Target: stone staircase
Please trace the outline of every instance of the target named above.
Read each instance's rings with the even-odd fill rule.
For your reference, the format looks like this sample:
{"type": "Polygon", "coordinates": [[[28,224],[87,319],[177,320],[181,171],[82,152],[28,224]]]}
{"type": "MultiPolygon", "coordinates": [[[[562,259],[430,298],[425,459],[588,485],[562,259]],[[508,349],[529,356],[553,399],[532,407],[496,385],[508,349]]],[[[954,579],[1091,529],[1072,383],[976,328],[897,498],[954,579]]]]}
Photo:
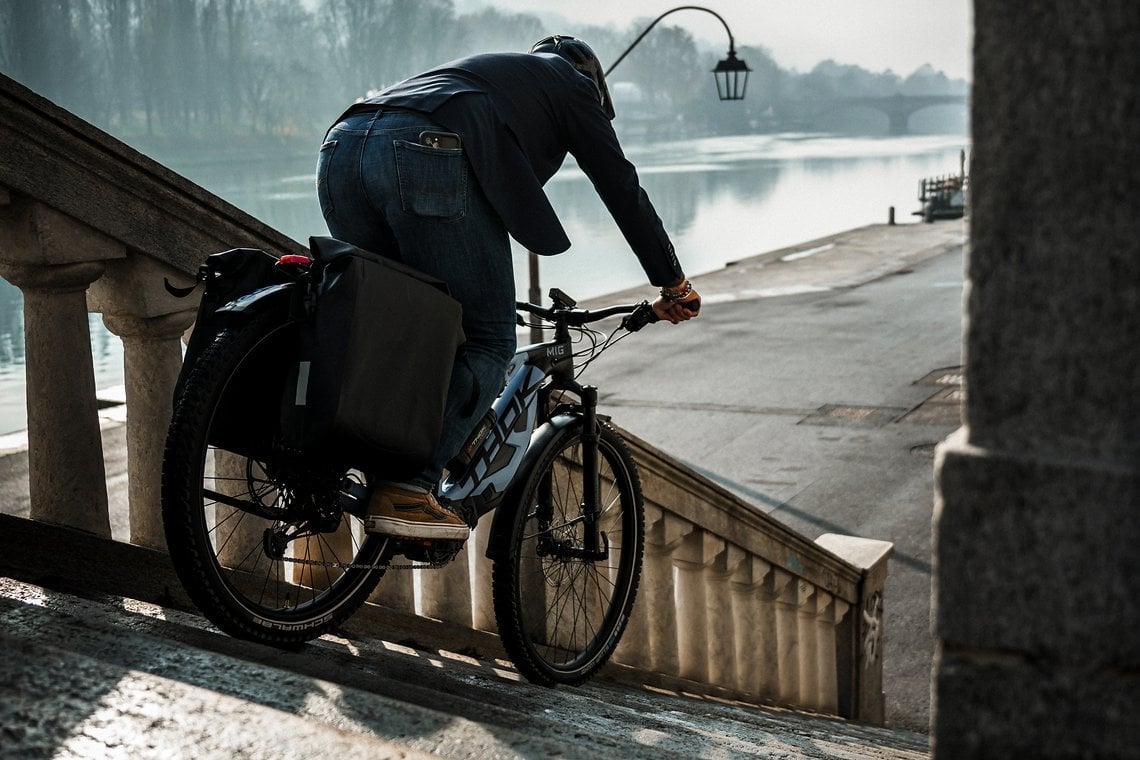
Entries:
{"type": "Polygon", "coordinates": [[[508,662],[497,657],[393,643],[408,632],[380,638],[349,632],[326,636],[296,651],[285,652],[223,636],[195,614],[118,595],[70,593],[9,578],[0,579],[0,755],[8,757],[246,757],[495,758],[520,757],[627,758],[760,757],[783,758],[928,758],[927,737],[769,707],[761,707],[688,694],[683,689],[639,686],[633,674],[610,674],[575,689],[546,689],[523,682],[508,662]]]}
{"type": "Polygon", "coordinates": [[[517,674],[492,634],[400,612],[370,602],[340,630],[294,651],[283,651],[224,636],[198,615],[183,593],[165,553],[8,515],[0,515],[0,757],[139,758],[441,757],[460,758],[664,758],[668,757],[873,758],[908,760],[929,757],[927,736],[730,699],[705,685],[613,664],[583,687],[551,689],[530,685],[517,674]]]}

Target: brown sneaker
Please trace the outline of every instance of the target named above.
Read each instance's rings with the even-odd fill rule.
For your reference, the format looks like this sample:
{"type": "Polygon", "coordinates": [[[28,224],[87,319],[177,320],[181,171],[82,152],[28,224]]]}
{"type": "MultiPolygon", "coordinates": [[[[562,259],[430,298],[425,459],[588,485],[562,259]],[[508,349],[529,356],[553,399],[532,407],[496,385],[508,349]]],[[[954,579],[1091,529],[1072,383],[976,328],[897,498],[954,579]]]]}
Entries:
{"type": "Polygon", "coordinates": [[[470,531],[466,523],[452,512],[440,506],[432,494],[407,490],[397,485],[381,485],[373,493],[369,502],[364,522],[366,532],[409,538],[459,540],[467,540],[470,531]]]}

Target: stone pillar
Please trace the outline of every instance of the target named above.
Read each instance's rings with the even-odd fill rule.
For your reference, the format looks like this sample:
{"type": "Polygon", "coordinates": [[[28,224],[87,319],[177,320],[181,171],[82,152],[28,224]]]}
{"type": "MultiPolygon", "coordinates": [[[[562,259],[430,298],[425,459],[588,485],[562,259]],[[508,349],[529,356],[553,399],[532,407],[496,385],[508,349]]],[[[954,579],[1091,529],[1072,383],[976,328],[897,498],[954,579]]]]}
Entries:
{"type": "Polygon", "coordinates": [[[838,710],[837,688],[837,667],[835,627],[837,620],[836,611],[843,603],[829,594],[817,590],[817,610],[815,619],[816,657],[816,664],[815,668],[818,700],[815,706],[822,712],[834,715],[838,710]]]}
{"type": "MultiPolygon", "coordinates": [[[[646,539],[644,549],[640,582],[634,605],[621,640],[613,655],[613,661],[641,669],[649,669],[651,662],[649,639],[650,635],[651,601],[654,595],[653,590],[658,583],[656,568],[660,565],[660,561],[656,556],[658,550],[651,546],[648,537],[653,535],[659,529],[665,518],[661,509],[651,504],[645,504],[644,511],[646,539]]],[[[670,589],[672,588],[670,567],[670,589]]]]}
{"type": "Polygon", "coordinates": [[[422,615],[467,627],[472,626],[472,612],[470,578],[467,553],[468,548],[466,544],[454,560],[441,568],[420,571],[422,615]]]}
{"type": "Polygon", "coordinates": [[[934,751],[936,758],[1006,758],[1140,757],[1140,635],[1140,226],[1140,11],[1132,0],[1079,3],[1051,0],[1030,4],[976,0],[970,238],[967,267],[964,427],[941,445],[936,462],[934,751]]]}
{"type": "Polygon", "coordinates": [[[818,598],[815,587],[803,579],[797,582],[796,613],[796,633],[798,644],[798,664],[799,704],[817,709],[819,702],[817,672],[817,645],[815,621],[818,608],[818,598]]]}
{"type": "Polygon", "coordinates": [[[733,638],[735,649],[736,671],[736,688],[744,693],[761,695],[765,669],[774,666],[775,660],[767,660],[769,628],[763,623],[766,612],[762,590],[763,582],[772,567],[755,556],[748,556],[737,566],[732,578],[732,615],[734,627],[733,638]]]}
{"type": "Polygon", "coordinates": [[[893,544],[885,541],[835,534],[825,534],[816,539],[815,543],[862,570],[857,599],[849,614],[853,615],[848,631],[836,639],[837,668],[850,672],[852,679],[849,683],[846,676],[837,681],[837,691],[841,688],[846,693],[837,695],[841,714],[871,723],[882,724],[885,718],[885,697],[883,693],[883,627],[884,591],[893,544]],[[847,651],[839,652],[840,646],[847,651]]]}
{"type": "MultiPolygon", "coordinates": [[[[416,614],[413,571],[399,569],[397,570],[388,570],[381,579],[377,587],[369,597],[369,601],[378,604],[409,614],[416,614]]],[[[403,562],[403,556],[396,559],[403,562]]]]}
{"type": "Polygon", "coordinates": [[[44,205],[5,193],[0,204],[0,274],[23,291],[28,414],[30,515],[34,519],[66,525],[110,537],[105,471],[95,395],[94,372],[87,316],[86,289],[103,273],[106,261],[126,255],[122,246],[96,231],[44,205]]]}
{"type": "Polygon", "coordinates": [[[5,277],[22,289],[24,300],[24,325],[27,397],[30,518],[67,525],[110,537],[105,470],[95,394],[95,385],[85,291],[90,282],[101,274],[104,265],[96,262],[15,271],[5,267],[5,277]]]}
{"type": "Polygon", "coordinates": [[[723,549],[715,556],[706,573],[706,600],[708,636],[708,683],[732,689],[736,685],[738,664],[735,639],[736,629],[733,616],[732,576],[745,559],[745,551],[732,544],[722,544],[723,549]]]}
{"type": "Polygon", "coordinates": [[[495,512],[490,512],[482,517],[468,542],[469,546],[473,547],[471,560],[472,586],[472,626],[479,630],[497,632],[497,627],[492,594],[492,577],[493,563],[486,555],[490,534],[495,512]]]}
{"type": "Polygon", "coordinates": [[[724,549],[724,541],[714,534],[698,529],[689,535],[672,554],[672,560],[676,573],[676,601],[678,613],[678,645],[680,677],[702,683],[708,682],[709,673],[709,616],[706,579],[706,571],[724,549]]]}
{"type": "Polygon", "coordinates": [[[799,650],[798,627],[799,581],[784,571],[777,570],[773,573],[776,584],[781,588],[775,599],[776,619],[778,690],[778,699],[785,704],[796,704],[800,696],[799,650]]]}
{"type": "Polygon", "coordinates": [[[762,650],[760,656],[761,666],[756,690],[759,695],[771,699],[778,699],[781,693],[780,684],[780,662],[781,650],[780,645],[778,600],[792,579],[790,575],[773,569],[767,565],[768,570],[758,586],[759,622],[757,634],[762,650]]]}
{"type": "Polygon", "coordinates": [[[154,317],[105,315],[104,323],[111,332],[122,338],[124,346],[124,374],[126,393],[128,484],[131,543],[161,550],[166,550],[161,513],[161,474],[166,434],[172,411],[172,395],[182,363],[180,336],[194,320],[196,311],[192,309],[154,317]]]}
{"type": "Polygon", "coordinates": [[[164,288],[164,278],[183,285],[191,282],[188,275],[154,259],[135,253],[109,263],[105,274],[88,292],[88,306],[93,311],[101,312],[107,329],[123,339],[127,421],[128,489],[131,543],[165,551],[160,498],[163,449],[172,411],[173,391],[182,364],[181,335],[194,322],[200,293],[184,299],[175,298],[164,288]]]}
{"type": "Polygon", "coordinates": [[[677,518],[655,506],[646,503],[646,531],[641,585],[630,622],[615,655],[616,661],[673,676],[679,674],[677,609],[671,554],[694,529],[693,524],[677,518]]]}

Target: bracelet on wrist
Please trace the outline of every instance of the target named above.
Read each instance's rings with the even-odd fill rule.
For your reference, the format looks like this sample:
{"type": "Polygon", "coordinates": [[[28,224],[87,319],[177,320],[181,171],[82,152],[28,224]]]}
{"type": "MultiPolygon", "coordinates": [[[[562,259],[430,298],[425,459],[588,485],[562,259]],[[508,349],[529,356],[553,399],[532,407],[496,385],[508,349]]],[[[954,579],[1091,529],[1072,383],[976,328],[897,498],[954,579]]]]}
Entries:
{"type": "Polygon", "coordinates": [[[689,296],[692,292],[693,288],[691,281],[685,279],[677,289],[663,287],[660,292],[661,296],[668,301],[677,302],[682,300],[689,296]]]}

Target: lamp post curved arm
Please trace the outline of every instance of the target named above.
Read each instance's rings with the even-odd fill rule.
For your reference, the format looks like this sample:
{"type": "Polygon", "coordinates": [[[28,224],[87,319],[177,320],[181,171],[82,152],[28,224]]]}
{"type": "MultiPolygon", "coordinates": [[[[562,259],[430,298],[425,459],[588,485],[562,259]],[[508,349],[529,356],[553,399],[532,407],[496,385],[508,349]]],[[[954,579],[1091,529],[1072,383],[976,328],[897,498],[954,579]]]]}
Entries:
{"type": "Polygon", "coordinates": [[[735,56],[734,41],[733,36],[726,22],[720,15],[708,8],[700,6],[685,5],[673,8],[659,15],[626,49],[605,72],[606,78],[616,67],[662,19],[675,12],[683,10],[699,10],[712,14],[722,23],[728,35],[730,44],[729,51],[730,58],[735,56]]]}

